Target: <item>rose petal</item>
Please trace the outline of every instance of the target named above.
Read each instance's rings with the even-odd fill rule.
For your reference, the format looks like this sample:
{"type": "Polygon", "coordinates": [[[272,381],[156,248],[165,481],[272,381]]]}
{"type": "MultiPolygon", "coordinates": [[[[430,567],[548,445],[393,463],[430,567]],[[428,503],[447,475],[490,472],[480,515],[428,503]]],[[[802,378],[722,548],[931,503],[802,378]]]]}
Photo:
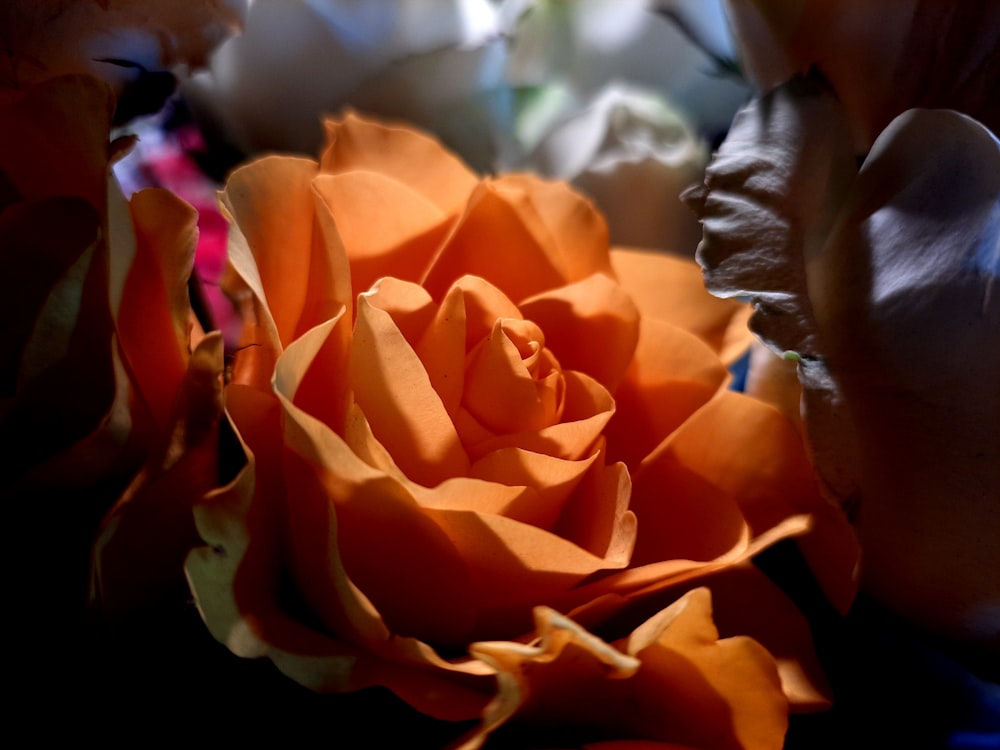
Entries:
{"type": "Polygon", "coordinates": [[[638,628],[628,639],[608,645],[551,609],[537,607],[535,613],[540,642],[533,646],[499,642],[474,644],[471,652],[497,667],[500,692],[484,713],[484,723],[462,746],[463,750],[479,747],[487,735],[506,725],[571,731],[569,741],[614,736],[642,737],[702,748],[781,748],[787,724],[787,704],[781,692],[773,660],[764,648],[748,638],[719,639],[711,618],[710,593],[698,588],[638,628]]]}
{"type": "MultiPolygon", "coordinates": [[[[289,157],[267,157],[235,170],[220,197],[223,214],[235,225],[230,234],[230,268],[242,281],[228,279],[227,293],[238,298],[243,295],[242,287],[248,287],[256,305],[251,319],[266,333],[270,325],[274,326],[277,341],[267,346],[278,347],[276,354],[298,335],[331,317],[343,305],[352,305],[350,273],[339,236],[331,233],[327,209],[312,183],[318,168],[312,160],[289,157]]],[[[264,345],[265,341],[251,340],[241,344],[264,345]]]]}
{"type": "Polygon", "coordinates": [[[545,347],[545,338],[540,328],[531,321],[516,319],[498,319],[490,336],[471,351],[467,358],[462,406],[490,431],[500,433],[535,431],[559,422],[565,403],[565,378],[553,356],[545,347]]]}
{"type": "Polygon", "coordinates": [[[387,313],[376,309],[361,295],[358,304],[358,315],[351,347],[350,366],[350,381],[355,398],[363,410],[376,436],[388,449],[396,462],[410,478],[430,487],[451,476],[465,476],[469,461],[450,418],[418,358],[387,313]]]}
{"type": "Polygon", "coordinates": [[[545,333],[547,345],[555,354],[564,368],[585,372],[614,392],[632,359],[639,336],[639,313],[629,295],[607,275],[597,273],[584,279],[526,299],[520,305],[522,314],[539,325],[545,333]]]}
{"type": "Polygon", "coordinates": [[[124,355],[137,383],[139,392],[162,432],[168,429],[174,397],[186,371],[192,318],[186,283],[192,271],[197,240],[197,214],[193,208],[165,190],[148,189],[135,194],[129,204],[137,248],[126,279],[118,320],[118,331],[124,355]]]}
{"type": "Polygon", "coordinates": [[[470,457],[475,460],[495,450],[510,447],[516,447],[569,460],[575,460],[589,454],[614,413],[615,402],[612,396],[596,381],[583,374],[572,371],[563,371],[566,391],[565,405],[560,423],[535,431],[493,435],[478,423],[470,424],[475,419],[464,411],[460,413],[456,425],[470,457]]]}
{"type": "MultiPolygon", "coordinates": [[[[210,495],[195,507],[197,527],[207,546],[193,549],[185,567],[198,605],[213,634],[236,654],[249,657],[268,656],[282,672],[311,689],[323,692],[343,692],[380,684],[391,688],[417,709],[445,720],[469,719],[478,714],[487,699],[489,669],[478,660],[444,661],[427,646],[409,638],[391,637],[369,603],[345,576],[336,545],[336,524],[330,506],[302,530],[310,540],[320,542],[310,550],[305,545],[292,548],[303,555],[306,574],[298,583],[315,582],[321,594],[317,611],[332,629],[326,633],[305,626],[282,609],[279,587],[281,535],[287,533],[280,464],[281,433],[278,400],[242,386],[231,386],[226,390],[231,407],[236,407],[236,422],[249,430],[264,463],[251,464],[227,487],[210,495]],[[278,444],[273,452],[264,449],[269,442],[278,444]]],[[[305,448],[301,431],[292,443],[297,448],[305,448]]],[[[315,590],[309,586],[302,592],[310,595],[315,590]]]]}
{"type": "Polygon", "coordinates": [[[700,269],[696,264],[680,257],[629,248],[613,248],[611,257],[616,276],[635,302],[643,319],[654,319],[669,322],[696,335],[712,347],[726,364],[730,364],[744,354],[752,339],[747,323],[751,310],[745,303],[732,299],[720,299],[705,290],[700,269]]]}
{"type": "Polygon", "coordinates": [[[593,273],[611,273],[607,242],[607,229],[600,215],[588,201],[557,183],[523,175],[509,175],[480,183],[471,196],[464,215],[422,282],[434,294],[441,294],[446,282],[461,274],[478,275],[488,279],[513,300],[517,301],[567,282],[579,280],[593,273]],[[482,248],[495,247],[499,241],[502,248],[497,252],[483,252],[482,248]],[[576,244],[570,245],[557,231],[565,232],[576,244]]]}
{"type": "Polygon", "coordinates": [[[501,514],[544,529],[551,528],[580,483],[587,471],[593,464],[598,454],[575,461],[569,461],[516,448],[507,448],[491,452],[475,462],[470,469],[470,475],[493,482],[516,486],[523,485],[534,490],[532,494],[519,499],[518,504],[505,506],[501,514]]]}
{"type": "Polygon", "coordinates": [[[615,393],[616,413],[606,431],[613,460],[622,460],[633,469],[669,435],[728,382],[729,374],[715,353],[698,338],[675,326],[652,319],[643,319],[638,346],[625,378],[615,393]]]}
{"type": "Polygon", "coordinates": [[[326,126],[327,145],[320,159],[321,172],[328,174],[340,174],[357,170],[374,172],[396,180],[432,202],[447,216],[458,216],[477,183],[477,177],[433,138],[406,128],[386,126],[349,114],[340,120],[327,120],[326,126]]]}
{"type": "Polygon", "coordinates": [[[394,278],[417,280],[451,227],[455,217],[444,212],[424,195],[406,185],[380,173],[356,170],[336,175],[321,174],[314,181],[314,186],[334,217],[339,235],[350,261],[352,286],[358,292],[366,290],[391,267],[394,278]]]}
{"type": "Polygon", "coordinates": [[[193,503],[218,486],[220,462],[220,420],[222,416],[222,393],[223,345],[221,334],[214,332],[205,338],[193,352],[187,371],[169,400],[172,423],[162,425],[162,434],[169,438],[150,458],[145,468],[105,519],[95,544],[91,594],[106,621],[114,623],[156,604],[182,584],[182,563],[189,550],[199,543],[191,512],[193,503]],[[161,543],[150,547],[150,538],[161,538],[161,543]]]}

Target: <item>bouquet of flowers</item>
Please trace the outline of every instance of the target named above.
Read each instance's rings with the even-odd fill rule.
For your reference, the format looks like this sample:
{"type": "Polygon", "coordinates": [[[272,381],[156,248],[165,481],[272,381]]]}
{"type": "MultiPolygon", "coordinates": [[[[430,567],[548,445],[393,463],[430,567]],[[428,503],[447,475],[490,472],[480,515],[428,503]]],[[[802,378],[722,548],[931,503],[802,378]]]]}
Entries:
{"type": "Polygon", "coordinates": [[[877,17],[871,3],[802,1],[440,0],[436,2],[16,0],[0,11],[0,254],[5,301],[2,490],[19,543],[9,547],[16,580],[17,636],[33,657],[14,677],[25,701],[127,716],[102,734],[181,726],[224,739],[271,735],[297,747],[323,738],[346,747],[758,750],[856,746],[989,747],[1000,739],[1000,325],[1000,16],[994,3],[899,0],[877,17]]]}

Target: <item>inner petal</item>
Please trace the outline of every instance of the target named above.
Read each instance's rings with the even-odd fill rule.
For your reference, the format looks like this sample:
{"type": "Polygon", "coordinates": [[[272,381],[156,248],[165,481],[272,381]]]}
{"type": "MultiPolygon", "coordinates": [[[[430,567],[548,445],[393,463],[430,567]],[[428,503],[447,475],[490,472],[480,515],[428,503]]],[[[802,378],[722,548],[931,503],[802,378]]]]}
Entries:
{"type": "Polygon", "coordinates": [[[560,367],[554,356],[545,347],[544,334],[535,323],[513,318],[500,318],[495,323],[490,335],[474,347],[466,359],[465,388],[462,405],[487,428],[498,433],[538,430],[558,422],[561,417],[565,401],[565,381],[560,367]]]}

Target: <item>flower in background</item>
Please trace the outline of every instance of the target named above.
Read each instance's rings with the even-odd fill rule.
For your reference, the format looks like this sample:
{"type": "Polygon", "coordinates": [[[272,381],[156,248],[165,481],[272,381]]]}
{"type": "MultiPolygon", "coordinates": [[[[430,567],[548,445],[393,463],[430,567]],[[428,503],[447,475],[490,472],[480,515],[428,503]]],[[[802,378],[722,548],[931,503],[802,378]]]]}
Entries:
{"type": "Polygon", "coordinates": [[[323,139],[322,116],[348,106],[379,115],[415,123],[437,133],[479,169],[490,169],[509,117],[505,109],[508,98],[502,88],[504,53],[496,11],[490,0],[396,0],[376,4],[361,0],[252,0],[245,33],[222,46],[213,59],[209,70],[194,77],[183,90],[210,137],[235,145],[245,155],[274,150],[316,153],[323,139]]]}
{"type": "MultiPolygon", "coordinates": [[[[997,530],[1000,526],[1000,343],[1000,144],[995,133],[969,116],[950,110],[906,110],[879,133],[859,170],[855,153],[870,128],[907,102],[884,97],[876,70],[870,87],[850,89],[833,66],[835,91],[814,77],[795,79],[769,92],[738,115],[728,137],[708,170],[705,187],[691,197],[704,222],[704,239],[698,253],[709,289],[721,295],[751,295],[757,310],[751,325],[773,349],[796,361],[804,390],[803,413],[814,459],[828,493],[854,516],[862,545],[862,583],[877,600],[928,631],[975,646],[996,660],[1000,627],[997,530]]],[[[963,26],[988,4],[919,4],[905,35],[912,41],[937,32],[938,10],[980,40],[995,36],[998,26],[963,26]]],[[[985,45],[974,43],[951,52],[947,65],[979,72],[985,45]]],[[[858,83],[870,55],[858,54],[852,38],[849,67],[858,83]]],[[[869,26],[896,38],[898,28],[868,17],[869,26]]],[[[918,49],[896,50],[901,64],[918,49]]],[[[826,40],[835,50],[841,38],[834,34],[826,40]]],[[[842,22],[860,17],[848,12],[842,22]]]]}
{"type": "Polygon", "coordinates": [[[610,83],[623,83],[659,93],[692,124],[695,130],[711,140],[726,130],[733,115],[751,93],[745,84],[732,72],[733,46],[721,0],[677,0],[657,5],[646,0],[521,0],[508,3],[507,13],[514,16],[508,74],[509,85],[529,93],[537,87],[559,86],[563,91],[563,114],[581,110],[610,83]]]}
{"type": "Polygon", "coordinates": [[[656,253],[610,249],[603,220],[590,203],[565,185],[517,173],[483,181],[426,135],[350,117],[327,123],[327,145],[319,160],[272,155],[235,170],[221,199],[232,222],[228,290],[244,311],[245,332],[226,391],[226,407],[251,461],[230,486],[197,505],[196,517],[205,545],[191,553],[186,568],[199,607],[213,635],[240,656],[268,656],[283,672],[316,691],[339,692],[384,685],[420,711],[448,721],[478,718],[502,684],[481,732],[532,717],[532,706],[573,699],[558,686],[579,668],[592,675],[609,657],[631,676],[614,701],[654,684],[663,687],[642,700],[651,712],[674,712],[661,702],[678,699],[673,664],[696,664],[690,680],[704,688],[683,722],[671,728],[601,726],[599,737],[645,735],[682,743],[701,736],[725,704],[735,721],[705,747],[779,747],[784,730],[786,700],[800,708],[827,704],[804,620],[785,596],[748,562],[758,551],[783,538],[799,535],[818,577],[838,606],[845,607],[852,593],[853,546],[841,519],[819,498],[801,442],[791,423],[764,403],[728,390],[726,364],[746,347],[745,307],[706,296],[694,263],[656,253]],[[517,659],[550,661],[527,647],[539,604],[564,612],[575,624],[538,610],[543,649],[569,642],[569,669],[523,686],[517,659]],[[755,635],[773,652],[778,671],[757,645],[716,640],[704,592],[641,625],[686,591],[703,584],[712,588],[729,632],[755,635]]]}
{"type": "Polygon", "coordinates": [[[50,77],[76,73],[94,76],[111,85],[116,97],[116,120],[121,121],[140,114],[156,112],[174,89],[174,72],[184,72],[203,65],[215,46],[240,28],[247,0],[200,0],[172,3],[144,0],[6,0],[0,10],[0,39],[4,53],[0,61],[0,86],[26,86],[50,77]]]}
{"type": "MultiPolygon", "coordinates": [[[[200,331],[186,298],[196,236],[194,210],[164,190],[143,190],[126,202],[111,174],[111,163],[129,143],[110,138],[115,100],[106,84],[88,76],[59,76],[17,89],[0,89],[0,258],[5,322],[0,401],[0,436],[4,445],[0,485],[11,528],[37,530],[44,543],[46,564],[22,570],[11,587],[26,615],[15,626],[38,653],[21,685],[47,680],[54,669],[64,670],[74,689],[90,672],[77,667],[89,657],[89,644],[83,644],[91,548],[103,516],[119,501],[114,523],[128,531],[138,515],[148,514],[141,533],[119,535],[109,553],[116,558],[120,540],[147,539],[154,528],[159,544],[128,555],[121,568],[142,583],[127,590],[128,608],[158,591],[163,578],[176,582],[184,551],[195,541],[190,505],[217,480],[222,358],[221,336],[200,331]],[[149,505],[153,486],[160,498],[149,505]]],[[[11,566],[37,552],[33,533],[23,545],[8,545],[11,566]]],[[[110,594],[124,593],[114,576],[101,582],[110,594]]],[[[109,602],[108,616],[121,601],[109,602]]]]}
{"type": "Polygon", "coordinates": [[[996,133],[1000,128],[1000,57],[995,53],[1000,45],[1000,4],[984,1],[899,0],[876,7],[864,0],[837,0],[833,2],[809,2],[805,0],[727,0],[728,10],[739,40],[744,64],[749,76],[764,92],[815,66],[831,85],[848,116],[857,147],[864,153],[894,117],[913,107],[956,109],[976,118],[996,133]]]}
{"type": "MultiPolygon", "coordinates": [[[[679,199],[681,191],[701,180],[708,158],[708,146],[691,128],[686,120],[653,91],[613,83],[600,91],[584,108],[546,123],[540,136],[525,139],[536,144],[520,166],[557,179],[566,180],[595,201],[607,219],[613,244],[666,250],[691,256],[701,236],[700,224],[679,199]]],[[[547,109],[545,98],[560,95],[553,86],[536,96],[520,112],[518,125],[528,128],[535,108],[547,109]]]]}
{"type": "Polygon", "coordinates": [[[610,0],[542,0],[505,4],[504,9],[512,16],[507,80],[517,93],[515,132],[521,152],[503,165],[569,181],[595,201],[608,220],[613,242],[693,255],[701,230],[678,198],[683,189],[701,180],[708,155],[708,142],[724,132],[733,113],[750,93],[731,69],[732,48],[720,2],[675,2],[657,10],[648,2],[610,0]]]}

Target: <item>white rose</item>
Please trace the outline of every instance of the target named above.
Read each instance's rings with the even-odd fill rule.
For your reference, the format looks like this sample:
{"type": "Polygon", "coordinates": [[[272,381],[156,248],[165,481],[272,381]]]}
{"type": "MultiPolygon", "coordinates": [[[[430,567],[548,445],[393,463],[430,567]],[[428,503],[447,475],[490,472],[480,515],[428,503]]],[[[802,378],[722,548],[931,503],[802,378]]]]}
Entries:
{"type": "Polygon", "coordinates": [[[322,141],[321,115],[349,106],[383,116],[409,120],[439,133],[444,140],[475,162],[491,161],[489,134],[454,127],[454,115],[484,107],[484,121],[492,118],[490,91],[500,84],[503,74],[496,8],[487,0],[252,0],[245,33],[222,46],[213,59],[210,70],[191,81],[185,91],[195,111],[244,153],[274,150],[314,153],[322,141]]]}
{"type": "MultiPolygon", "coordinates": [[[[570,181],[593,199],[608,219],[612,243],[660,249],[691,255],[700,240],[701,228],[693,213],[679,199],[680,192],[701,179],[708,156],[708,147],[683,118],[654,92],[617,83],[608,85],[583,108],[549,124],[522,166],[549,176],[570,181]]],[[[545,99],[565,101],[565,91],[550,90],[535,103],[538,110],[548,110],[545,99]]],[[[529,130],[532,111],[527,109],[521,122],[529,130]]]]}

